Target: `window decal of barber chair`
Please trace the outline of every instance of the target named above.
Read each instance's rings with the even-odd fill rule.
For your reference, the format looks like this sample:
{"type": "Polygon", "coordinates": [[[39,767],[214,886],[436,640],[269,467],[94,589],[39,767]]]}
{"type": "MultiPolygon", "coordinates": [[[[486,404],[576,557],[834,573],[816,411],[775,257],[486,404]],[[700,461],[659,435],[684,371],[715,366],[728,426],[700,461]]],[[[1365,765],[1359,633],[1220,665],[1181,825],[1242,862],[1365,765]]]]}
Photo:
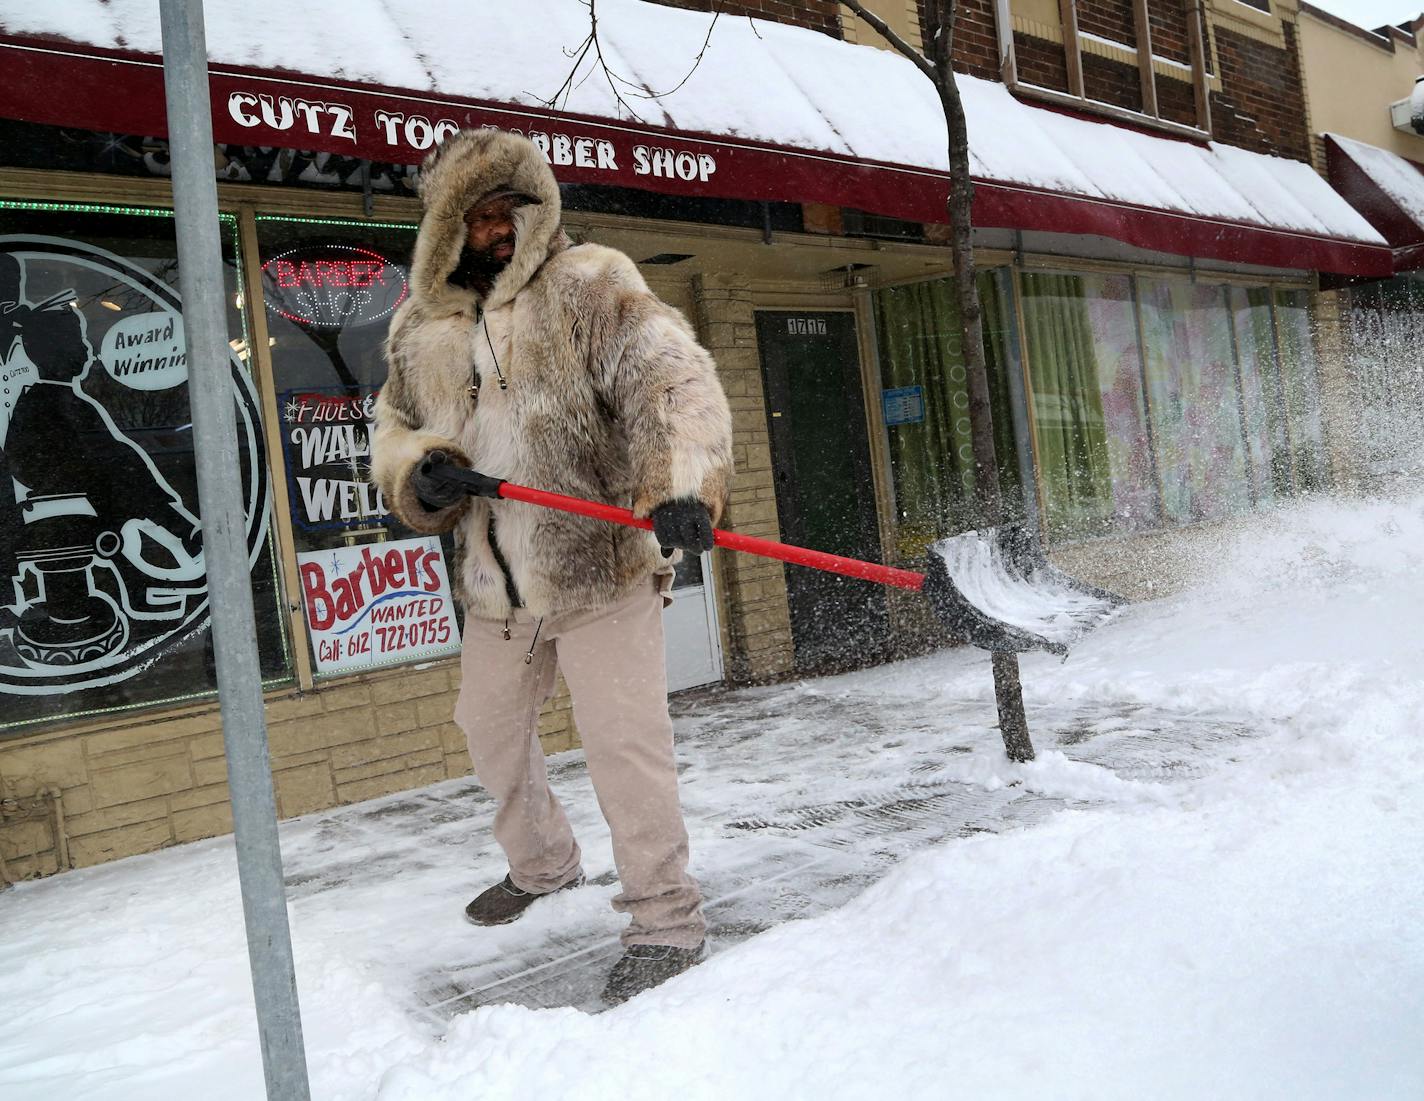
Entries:
{"type": "Polygon", "coordinates": [[[128,519],[117,530],[105,525],[83,493],[28,497],[23,504],[24,547],[17,555],[25,588],[34,583],[13,626],[12,645],[31,667],[77,666],[100,663],[123,651],[129,640],[132,621],[182,619],[193,600],[205,597],[206,581],[200,543],[195,536],[192,546],[148,519],[128,519]]]}

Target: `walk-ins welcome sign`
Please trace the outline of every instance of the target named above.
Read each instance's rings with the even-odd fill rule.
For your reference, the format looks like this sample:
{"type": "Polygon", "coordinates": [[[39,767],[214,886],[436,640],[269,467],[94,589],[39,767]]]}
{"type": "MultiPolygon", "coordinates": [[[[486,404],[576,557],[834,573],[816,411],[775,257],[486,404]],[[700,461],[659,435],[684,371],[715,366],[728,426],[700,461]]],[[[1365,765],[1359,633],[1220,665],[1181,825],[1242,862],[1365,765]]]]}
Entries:
{"type": "Polygon", "coordinates": [[[332,530],[380,525],[391,515],[379,488],[370,479],[370,438],[376,391],[355,394],[314,391],[290,391],[282,394],[283,444],[294,520],[299,527],[308,531],[332,530]]]}

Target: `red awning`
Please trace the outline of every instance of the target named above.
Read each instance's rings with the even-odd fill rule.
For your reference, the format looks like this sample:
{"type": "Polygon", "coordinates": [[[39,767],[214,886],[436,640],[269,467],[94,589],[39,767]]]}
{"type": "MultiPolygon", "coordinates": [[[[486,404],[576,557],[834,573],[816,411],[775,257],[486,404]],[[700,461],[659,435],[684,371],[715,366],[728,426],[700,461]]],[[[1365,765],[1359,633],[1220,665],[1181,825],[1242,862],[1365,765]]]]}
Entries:
{"type": "Polygon", "coordinates": [[[1329,181],[1386,239],[1392,247],[1395,273],[1424,269],[1424,165],[1378,147],[1333,134],[1325,134],[1329,181]]]}
{"type": "MultiPolygon", "coordinates": [[[[561,182],[614,185],[688,196],[832,204],[914,221],[944,222],[949,180],[942,171],[758,141],[371,84],[351,84],[328,78],[215,63],[210,70],[217,142],[334,153],[386,163],[417,164],[446,131],[488,125],[526,133],[545,149],[561,182]]],[[[1373,240],[1220,217],[976,176],[973,214],[976,226],[1101,235],[1151,250],[1206,259],[1363,276],[1387,274],[1394,268],[1390,250],[1373,240]]],[[[50,39],[6,35],[0,41],[7,81],[0,116],[38,123],[141,136],[167,136],[161,58],[50,39]]],[[[1300,180],[1273,182],[1269,157],[1259,157],[1235,178],[1210,178],[1211,168],[1202,171],[1207,187],[1276,186],[1281,203],[1296,197],[1300,180]]],[[[1265,194],[1257,205],[1270,209],[1274,196],[1265,194]]]]}

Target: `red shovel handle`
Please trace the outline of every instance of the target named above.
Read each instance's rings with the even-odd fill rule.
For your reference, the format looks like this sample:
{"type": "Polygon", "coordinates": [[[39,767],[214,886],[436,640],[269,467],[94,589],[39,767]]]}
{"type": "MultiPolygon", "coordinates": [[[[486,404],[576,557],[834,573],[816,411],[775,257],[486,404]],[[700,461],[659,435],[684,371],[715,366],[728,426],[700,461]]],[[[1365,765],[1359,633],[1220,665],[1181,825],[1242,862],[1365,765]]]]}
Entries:
{"type": "MultiPolygon", "coordinates": [[[[715,544],[722,547],[913,591],[921,591],[926,576],[918,573],[717,529],[714,533],[715,544]]],[[[630,510],[526,487],[507,482],[499,482],[498,495],[503,498],[528,503],[646,530],[652,530],[651,520],[636,518],[630,510]]]]}

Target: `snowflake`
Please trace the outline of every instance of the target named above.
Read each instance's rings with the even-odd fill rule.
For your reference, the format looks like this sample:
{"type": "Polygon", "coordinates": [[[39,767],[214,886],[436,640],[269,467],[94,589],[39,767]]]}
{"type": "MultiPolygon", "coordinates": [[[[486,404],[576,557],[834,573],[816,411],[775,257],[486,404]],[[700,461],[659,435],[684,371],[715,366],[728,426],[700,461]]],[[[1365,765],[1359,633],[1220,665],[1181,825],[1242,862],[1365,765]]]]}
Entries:
{"type": "Polygon", "coordinates": [[[299,422],[303,414],[307,411],[308,405],[306,401],[293,398],[288,400],[284,408],[284,418],[288,423],[299,422]]]}

